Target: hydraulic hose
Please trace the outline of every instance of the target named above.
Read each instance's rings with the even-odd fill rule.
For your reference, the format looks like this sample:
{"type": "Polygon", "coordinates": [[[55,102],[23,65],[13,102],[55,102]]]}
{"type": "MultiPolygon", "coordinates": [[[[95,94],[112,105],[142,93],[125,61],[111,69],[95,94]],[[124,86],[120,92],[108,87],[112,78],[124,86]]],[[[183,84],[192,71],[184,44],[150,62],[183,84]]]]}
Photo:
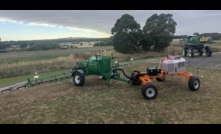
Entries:
{"type": "Polygon", "coordinates": [[[120,71],[122,71],[124,76],[129,79],[131,80],[133,78],[131,77],[126,74],[125,73],[123,69],[119,68],[118,69],[114,69],[113,72],[120,71]]]}

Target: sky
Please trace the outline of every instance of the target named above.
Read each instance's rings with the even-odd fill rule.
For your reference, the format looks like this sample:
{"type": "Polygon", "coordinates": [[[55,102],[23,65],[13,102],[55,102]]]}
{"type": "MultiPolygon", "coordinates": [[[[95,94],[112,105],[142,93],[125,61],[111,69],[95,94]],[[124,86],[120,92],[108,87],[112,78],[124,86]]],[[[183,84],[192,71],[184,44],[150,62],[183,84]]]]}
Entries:
{"type": "Polygon", "coordinates": [[[0,10],[0,35],[1,41],[8,41],[27,40],[50,39],[60,38],[75,37],[105,38],[111,36],[111,29],[119,18],[124,14],[128,14],[132,15],[137,22],[141,25],[141,29],[145,24],[146,20],[154,14],[169,13],[173,15],[173,18],[177,23],[175,35],[192,35],[196,32],[201,33],[207,33],[216,32],[221,33],[221,10],[0,10]]]}

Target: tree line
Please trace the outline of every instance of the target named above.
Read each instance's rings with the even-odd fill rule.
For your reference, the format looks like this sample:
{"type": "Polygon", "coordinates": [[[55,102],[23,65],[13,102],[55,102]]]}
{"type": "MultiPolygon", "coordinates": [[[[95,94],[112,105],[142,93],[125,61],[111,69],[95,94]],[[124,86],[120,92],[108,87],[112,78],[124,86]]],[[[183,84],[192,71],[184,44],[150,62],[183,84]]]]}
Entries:
{"type": "Polygon", "coordinates": [[[102,41],[108,39],[106,38],[77,38],[79,39],[73,38],[62,38],[60,39],[41,40],[37,40],[23,41],[4,41],[0,43],[0,49],[5,49],[13,45],[19,45],[22,50],[33,51],[43,50],[56,49],[60,48],[59,43],[72,42],[83,42],[98,41],[102,41]]]}

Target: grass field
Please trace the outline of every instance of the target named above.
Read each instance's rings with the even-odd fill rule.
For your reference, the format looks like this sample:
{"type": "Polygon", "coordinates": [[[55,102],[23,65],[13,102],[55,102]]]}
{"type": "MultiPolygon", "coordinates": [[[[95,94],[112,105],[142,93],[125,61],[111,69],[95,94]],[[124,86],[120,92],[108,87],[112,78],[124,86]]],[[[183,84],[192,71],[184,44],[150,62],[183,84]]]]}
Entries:
{"type": "Polygon", "coordinates": [[[70,55],[68,54],[60,54],[58,55],[54,54],[56,55],[51,55],[43,56],[39,55],[39,56],[22,57],[23,58],[19,57],[15,58],[10,58],[2,59],[0,60],[0,64],[9,64],[22,62],[37,61],[42,60],[46,60],[55,59],[59,57],[66,57],[70,55]]]}
{"type": "MultiPolygon", "coordinates": [[[[199,124],[217,124],[221,123],[221,116],[220,112],[221,108],[221,81],[213,81],[216,79],[221,79],[221,71],[206,69],[201,69],[200,72],[201,87],[199,91],[194,92],[189,90],[187,80],[180,76],[168,76],[164,82],[158,82],[154,79],[153,82],[159,90],[157,98],[153,100],[145,100],[141,94],[142,85],[137,86],[133,86],[130,84],[112,80],[108,83],[100,79],[96,76],[90,76],[86,77],[86,81],[84,87],[76,87],[71,80],[49,84],[42,85],[32,88],[19,90],[8,93],[0,94],[0,123],[4,123],[8,124],[15,123],[21,124],[26,123],[41,123],[46,124],[50,123],[85,124],[148,124],[199,124]]],[[[138,70],[145,70],[147,66],[152,66],[157,64],[143,64],[142,63],[129,66],[124,68],[127,73],[135,68],[138,70]]],[[[187,70],[193,73],[196,73],[195,68],[187,68],[187,70]]]]}
{"type": "MultiPolygon", "coordinates": [[[[38,56],[34,55],[29,57],[20,57],[14,58],[0,59],[0,79],[13,77],[33,74],[34,72],[43,73],[54,71],[56,71],[73,68],[76,62],[85,60],[91,56],[93,56],[97,53],[91,52],[80,52],[78,53],[62,55],[57,55],[57,54],[49,56],[38,56]]],[[[153,52],[145,52],[130,54],[122,54],[117,52],[113,50],[108,50],[103,53],[103,54],[108,56],[112,53],[116,56],[118,57],[118,61],[125,61],[130,60],[131,57],[134,57],[134,59],[138,59],[149,58],[157,56],[162,56],[166,55],[166,49],[165,51],[161,53],[153,52]]]]}
{"type": "MultiPolygon", "coordinates": [[[[52,71],[57,71],[67,69],[69,69],[73,67],[75,62],[84,60],[91,56],[97,54],[95,53],[99,53],[98,48],[93,48],[93,50],[84,49],[58,50],[48,51],[34,52],[36,51],[30,52],[25,52],[24,54],[21,52],[10,54],[2,54],[0,55],[6,58],[0,58],[0,79],[13,77],[33,74],[35,72],[44,73],[52,71]],[[9,57],[15,55],[21,55],[16,57],[12,58],[9,58],[9,57]],[[29,55],[30,56],[23,57],[21,57],[25,55],[29,55]]],[[[164,51],[160,53],[150,51],[148,52],[142,51],[144,52],[129,54],[123,54],[116,52],[113,50],[107,50],[107,55],[111,53],[112,53],[116,56],[117,56],[119,61],[124,61],[129,60],[132,56],[134,59],[153,58],[151,57],[164,56],[168,54],[168,53],[176,55],[181,54],[182,50],[182,48],[179,44],[179,40],[174,40],[171,44],[172,47],[169,47],[164,51]]],[[[210,45],[213,49],[215,51],[221,51],[221,41],[215,41],[216,43],[210,45]]],[[[112,49],[109,47],[107,47],[107,49],[112,49]]]]}
{"type": "MultiPolygon", "coordinates": [[[[194,92],[189,90],[187,80],[183,77],[169,74],[164,82],[159,82],[154,79],[153,84],[159,89],[157,98],[153,100],[148,100],[144,99],[141,93],[142,85],[134,86],[130,84],[113,80],[108,83],[98,78],[98,76],[87,76],[84,87],[75,87],[71,79],[60,82],[40,85],[35,87],[8,92],[0,94],[0,124],[43,124],[116,124],[221,124],[221,89],[221,71],[219,70],[201,68],[199,77],[201,82],[200,90],[194,92]]],[[[142,62],[123,67],[128,75],[134,70],[146,71],[146,67],[158,66],[157,60],[158,61],[160,57],[165,56],[168,52],[166,49],[163,53],[149,52],[144,52],[137,54],[125,54],[125,55],[111,51],[106,51],[106,56],[113,52],[116,57],[118,57],[118,61],[129,61],[132,56],[136,60],[143,59],[142,62]]],[[[41,65],[47,68],[46,63],[48,66],[59,65],[63,63],[71,67],[76,59],[81,60],[90,56],[91,52],[83,56],[82,53],[74,55],[65,55],[61,57],[53,57],[46,59],[38,57],[36,60],[27,59],[23,62],[21,58],[18,63],[16,60],[8,63],[6,69],[14,67],[20,63],[26,64],[26,70],[31,64],[29,63],[35,62],[39,64],[33,64],[33,67],[40,66],[41,65]]],[[[13,84],[25,80],[29,77],[33,77],[34,73],[33,72],[29,75],[4,79],[0,79],[0,87],[3,85],[13,84]]],[[[178,53],[182,48],[174,46],[170,48],[170,52],[178,53]]],[[[188,66],[187,71],[196,74],[196,69],[188,66]]],[[[216,48],[220,48],[219,41],[212,45],[216,48]]],[[[55,72],[49,72],[47,73],[40,73],[41,76],[48,75],[55,72]]]]}

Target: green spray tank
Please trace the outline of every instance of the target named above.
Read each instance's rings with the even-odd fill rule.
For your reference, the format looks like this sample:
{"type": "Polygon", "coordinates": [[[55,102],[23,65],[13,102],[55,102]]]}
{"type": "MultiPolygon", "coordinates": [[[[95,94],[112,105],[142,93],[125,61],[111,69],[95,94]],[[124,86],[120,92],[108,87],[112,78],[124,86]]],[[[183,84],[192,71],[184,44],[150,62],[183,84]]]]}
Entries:
{"type": "Polygon", "coordinates": [[[77,66],[76,66],[72,69],[72,73],[73,81],[76,86],[84,86],[85,76],[92,75],[96,75],[100,76],[100,78],[105,80],[108,81],[111,79],[113,79],[125,82],[131,82],[131,77],[125,74],[124,70],[120,68],[118,62],[112,60],[116,58],[112,56],[114,55],[112,53],[111,56],[96,55],[89,58],[85,61],[81,62],[76,62],[77,66]],[[122,71],[123,73],[123,75],[128,79],[125,79],[121,78],[119,73],[116,71],[122,71]]]}
{"type": "Polygon", "coordinates": [[[87,72],[90,74],[103,75],[101,74],[109,73],[111,70],[111,58],[109,57],[98,55],[97,56],[93,56],[88,59],[87,62],[88,60],[87,65],[88,63],[87,68],[87,72]]]}
{"type": "Polygon", "coordinates": [[[186,43],[192,43],[194,45],[202,45],[208,43],[206,44],[211,44],[212,40],[212,38],[211,37],[207,37],[195,36],[187,36],[186,39],[186,43]]]}

